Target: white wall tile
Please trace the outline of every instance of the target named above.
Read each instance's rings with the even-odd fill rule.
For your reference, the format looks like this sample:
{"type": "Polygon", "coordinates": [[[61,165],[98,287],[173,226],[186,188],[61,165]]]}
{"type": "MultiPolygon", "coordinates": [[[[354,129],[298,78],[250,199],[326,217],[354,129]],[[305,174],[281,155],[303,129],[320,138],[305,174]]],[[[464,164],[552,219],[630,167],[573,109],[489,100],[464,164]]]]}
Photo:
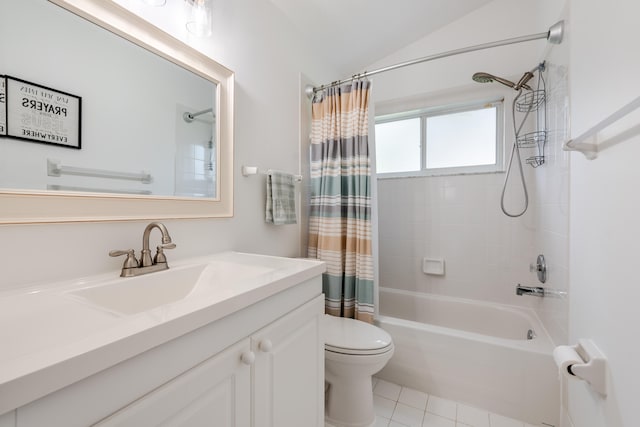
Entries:
{"type": "Polygon", "coordinates": [[[504,293],[505,286],[515,287],[516,282],[525,282],[528,277],[528,265],[534,258],[534,245],[536,233],[536,217],[528,212],[525,218],[515,219],[506,217],[499,208],[501,185],[504,174],[480,175],[381,180],[380,193],[390,192],[394,195],[382,194],[381,201],[394,198],[395,208],[381,207],[380,235],[382,244],[380,266],[382,286],[396,286],[405,289],[421,289],[425,291],[470,298],[525,305],[530,303],[504,293]],[[422,274],[420,259],[425,256],[445,258],[446,274],[442,277],[429,277],[422,274]],[[410,220],[397,206],[413,209],[413,218],[430,218],[426,221],[410,220]],[[401,257],[415,257],[413,274],[408,274],[409,263],[401,257]],[[419,283],[413,286],[405,282],[411,275],[419,283]],[[402,200],[408,193],[414,199],[411,203],[402,200]],[[399,285],[392,285],[394,274],[398,274],[395,282],[399,285]]]}

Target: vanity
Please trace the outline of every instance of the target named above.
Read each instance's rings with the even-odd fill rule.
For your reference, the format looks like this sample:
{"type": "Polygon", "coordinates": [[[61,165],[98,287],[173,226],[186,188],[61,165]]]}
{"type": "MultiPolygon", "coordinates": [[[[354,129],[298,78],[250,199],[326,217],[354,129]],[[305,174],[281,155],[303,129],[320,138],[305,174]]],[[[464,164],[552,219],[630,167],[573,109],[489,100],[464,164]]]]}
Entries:
{"type": "Polygon", "coordinates": [[[192,426],[324,426],[324,349],[321,329],[324,303],[321,287],[322,262],[229,252],[177,262],[168,270],[132,278],[119,278],[116,274],[5,292],[0,296],[0,311],[3,324],[14,326],[2,329],[3,351],[0,355],[0,427],[144,426],[159,425],[192,426]]]}

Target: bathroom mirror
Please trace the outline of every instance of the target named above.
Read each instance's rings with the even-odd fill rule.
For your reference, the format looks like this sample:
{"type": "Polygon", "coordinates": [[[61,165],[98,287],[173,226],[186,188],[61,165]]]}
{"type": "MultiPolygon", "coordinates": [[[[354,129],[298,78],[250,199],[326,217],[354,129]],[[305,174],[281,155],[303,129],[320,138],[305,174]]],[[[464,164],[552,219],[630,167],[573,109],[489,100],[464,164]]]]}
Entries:
{"type": "MultiPolygon", "coordinates": [[[[18,111],[24,100],[19,91],[36,91],[44,97],[62,93],[81,98],[78,128],[81,142],[76,140],[69,146],[25,138],[6,138],[0,128],[0,223],[24,223],[220,217],[233,216],[233,72],[109,0],[34,0],[27,2],[2,2],[0,17],[16,25],[3,25],[0,75],[8,75],[1,80],[0,95],[0,115],[7,113],[0,126],[8,124],[12,135],[25,123],[25,112],[18,111]]],[[[46,118],[36,130],[50,129],[46,118]]]]}

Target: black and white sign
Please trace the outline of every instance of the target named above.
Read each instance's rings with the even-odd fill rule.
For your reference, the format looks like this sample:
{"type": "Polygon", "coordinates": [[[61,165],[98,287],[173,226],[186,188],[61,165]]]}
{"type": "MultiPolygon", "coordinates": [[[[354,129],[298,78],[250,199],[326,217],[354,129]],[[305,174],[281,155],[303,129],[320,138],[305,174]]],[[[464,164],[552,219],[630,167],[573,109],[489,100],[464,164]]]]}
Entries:
{"type": "Polygon", "coordinates": [[[6,80],[4,76],[0,76],[0,135],[6,135],[6,118],[7,120],[6,111],[6,92],[5,90],[6,80]]]}
{"type": "Polygon", "coordinates": [[[14,138],[62,146],[77,149],[81,149],[81,98],[77,96],[11,77],[7,76],[5,89],[6,105],[6,135],[14,138]]]}

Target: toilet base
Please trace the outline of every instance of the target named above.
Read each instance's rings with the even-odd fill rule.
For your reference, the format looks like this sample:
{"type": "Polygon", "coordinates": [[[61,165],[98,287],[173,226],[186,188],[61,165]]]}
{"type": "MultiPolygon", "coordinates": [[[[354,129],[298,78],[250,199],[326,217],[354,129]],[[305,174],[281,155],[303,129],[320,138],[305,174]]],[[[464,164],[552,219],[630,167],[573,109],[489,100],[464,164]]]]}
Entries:
{"type": "Polygon", "coordinates": [[[370,427],[374,425],[376,420],[373,404],[372,382],[370,376],[343,378],[339,379],[333,378],[327,373],[327,380],[330,385],[327,395],[325,410],[325,421],[335,427],[370,427]]]}

